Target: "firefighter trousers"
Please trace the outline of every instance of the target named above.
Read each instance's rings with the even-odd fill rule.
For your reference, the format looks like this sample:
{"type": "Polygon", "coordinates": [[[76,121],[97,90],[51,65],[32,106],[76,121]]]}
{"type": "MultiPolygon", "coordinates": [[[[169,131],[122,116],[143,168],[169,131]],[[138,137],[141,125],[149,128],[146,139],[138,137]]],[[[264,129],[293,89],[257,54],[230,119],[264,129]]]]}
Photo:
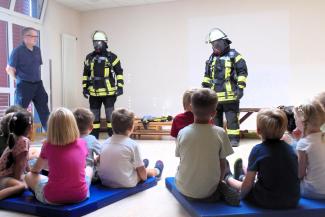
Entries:
{"type": "Polygon", "coordinates": [[[226,118],[227,122],[227,133],[230,140],[231,141],[239,142],[240,138],[240,129],[238,117],[239,117],[239,101],[235,101],[237,102],[225,103],[218,103],[217,109],[217,113],[215,117],[215,125],[216,125],[223,128],[223,114],[225,113],[226,118]]]}
{"type": "Polygon", "coordinates": [[[105,108],[106,122],[107,132],[110,137],[113,133],[111,123],[111,116],[114,109],[114,105],[116,101],[116,97],[115,95],[113,96],[90,96],[89,99],[90,109],[94,115],[95,117],[93,124],[93,129],[91,133],[93,135],[98,139],[99,138],[100,126],[100,121],[101,107],[103,103],[105,108]]]}

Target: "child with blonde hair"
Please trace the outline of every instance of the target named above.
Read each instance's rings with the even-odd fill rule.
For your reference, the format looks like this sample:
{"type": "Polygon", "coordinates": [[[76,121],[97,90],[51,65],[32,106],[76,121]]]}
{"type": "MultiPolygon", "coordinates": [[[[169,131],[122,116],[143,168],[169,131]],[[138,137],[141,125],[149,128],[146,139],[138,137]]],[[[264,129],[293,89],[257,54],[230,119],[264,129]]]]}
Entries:
{"type": "Polygon", "coordinates": [[[320,92],[322,93],[317,94],[315,98],[314,97],[314,102],[316,102],[320,104],[323,108],[325,111],[325,92],[320,92]]]}
{"type": "Polygon", "coordinates": [[[89,197],[89,193],[90,177],[92,177],[92,169],[86,166],[87,148],[84,140],[79,138],[79,132],[76,121],[72,112],[65,108],[56,108],[50,115],[48,122],[47,138],[43,145],[40,155],[30,173],[27,174],[25,178],[27,184],[34,192],[37,199],[41,202],[47,204],[63,204],[74,203],[82,201],[89,197]],[[40,174],[41,170],[47,166],[48,164],[49,176],[47,177],[40,174]]]}
{"type": "Polygon", "coordinates": [[[321,127],[325,122],[325,114],[323,109],[320,103],[310,103],[308,104],[304,104],[299,106],[294,109],[297,128],[302,132],[303,136],[298,142],[297,146],[299,167],[299,177],[301,180],[301,194],[303,197],[319,199],[325,199],[325,163],[324,165],[325,157],[325,136],[323,132],[321,132],[321,127]]]}
{"type": "Polygon", "coordinates": [[[112,123],[113,135],[103,143],[103,147],[100,156],[100,161],[98,169],[98,174],[103,185],[114,188],[125,187],[127,188],[136,186],[141,181],[145,181],[149,177],[155,176],[160,180],[164,165],[160,160],[156,161],[155,168],[151,169],[146,168],[149,163],[147,159],[142,161],[138,144],[133,140],[128,137],[133,133],[134,123],[134,113],[122,108],[113,111],[112,116],[112,123]]]}
{"type": "MultiPolygon", "coordinates": [[[[313,101],[313,103],[319,103],[322,107],[325,112],[325,92],[320,92],[322,93],[317,94],[313,101]]],[[[321,127],[321,131],[324,132],[325,132],[325,123],[323,123],[321,127]]]]}
{"type": "Polygon", "coordinates": [[[241,198],[245,199],[254,204],[265,208],[276,209],[291,208],[297,206],[300,196],[300,192],[298,174],[298,163],[297,156],[291,146],[282,140],[281,139],[287,127],[287,118],[285,113],[279,109],[263,109],[258,112],[257,117],[257,133],[262,137],[262,143],[253,147],[249,156],[246,176],[244,178],[243,182],[230,178],[226,179],[227,183],[241,192],[241,198]],[[255,181],[257,176],[257,181],[255,181]]]}
{"type": "Polygon", "coordinates": [[[31,129],[32,123],[32,118],[31,113],[25,111],[21,111],[23,112],[11,113],[9,122],[8,126],[9,134],[7,144],[8,145],[1,156],[0,161],[0,200],[13,195],[23,192],[25,188],[25,184],[23,182],[23,173],[27,170],[29,170],[28,165],[28,154],[30,145],[30,141],[27,137],[31,129]]]}

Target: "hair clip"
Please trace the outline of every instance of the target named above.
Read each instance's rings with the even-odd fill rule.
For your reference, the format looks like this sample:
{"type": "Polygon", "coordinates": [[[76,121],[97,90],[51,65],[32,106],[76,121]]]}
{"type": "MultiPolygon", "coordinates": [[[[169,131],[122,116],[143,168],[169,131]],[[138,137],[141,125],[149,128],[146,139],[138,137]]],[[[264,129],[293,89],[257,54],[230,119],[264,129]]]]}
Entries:
{"type": "Polygon", "coordinates": [[[297,111],[300,113],[304,114],[303,107],[303,105],[299,105],[297,108],[297,111]]]}
{"type": "Polygon", "coordinates": [[[33,124],[32,123],[32,119],[33,118],[29,117],[29,125],[33,124]]]}
{"type": "Polygon", "coordinates": [[[12,120],[16,121],[17,120],[17,116],[13,115],[12,118],[12,120]]]}

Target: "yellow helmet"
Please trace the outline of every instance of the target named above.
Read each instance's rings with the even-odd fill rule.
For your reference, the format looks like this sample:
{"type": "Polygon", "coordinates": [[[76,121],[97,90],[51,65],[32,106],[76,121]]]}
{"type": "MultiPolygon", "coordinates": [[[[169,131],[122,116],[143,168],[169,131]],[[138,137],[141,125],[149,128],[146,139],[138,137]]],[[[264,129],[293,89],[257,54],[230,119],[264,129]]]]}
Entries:
{"type": "Polygon", "coordinates": [[[94,41],[103,41],[107,42],[108,38],[107,40],[107,34],[106,36],[105,32],[96,30],[92,35],[93,42],[94,41]]]}

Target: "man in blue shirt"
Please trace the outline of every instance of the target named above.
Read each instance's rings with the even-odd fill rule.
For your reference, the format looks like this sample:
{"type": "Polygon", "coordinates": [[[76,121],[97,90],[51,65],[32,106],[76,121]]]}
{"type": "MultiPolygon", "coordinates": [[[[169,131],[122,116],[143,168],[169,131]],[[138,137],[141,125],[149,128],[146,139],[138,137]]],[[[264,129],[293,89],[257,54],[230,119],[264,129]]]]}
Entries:
{"type": "Polygon", "coordinates": [[[22,44],[17,47],[13,50],[9,59],[8,64],[6,68],[6,72],[16,80],[15,104],[20,106],[26,109],[32,100],[36,109],[39,115],[42,125],[45,130],[47,129],[47,122],[49,115],[48,100],[48,96],[45,90],[42,82],[41,77],[40,65],[42,65],[42,60],[40,48],[36,46],[38,37],[38,33],[36,29],[29,27],[27,27],[22,30],[22,34],[23,40],[22,44]]]}

